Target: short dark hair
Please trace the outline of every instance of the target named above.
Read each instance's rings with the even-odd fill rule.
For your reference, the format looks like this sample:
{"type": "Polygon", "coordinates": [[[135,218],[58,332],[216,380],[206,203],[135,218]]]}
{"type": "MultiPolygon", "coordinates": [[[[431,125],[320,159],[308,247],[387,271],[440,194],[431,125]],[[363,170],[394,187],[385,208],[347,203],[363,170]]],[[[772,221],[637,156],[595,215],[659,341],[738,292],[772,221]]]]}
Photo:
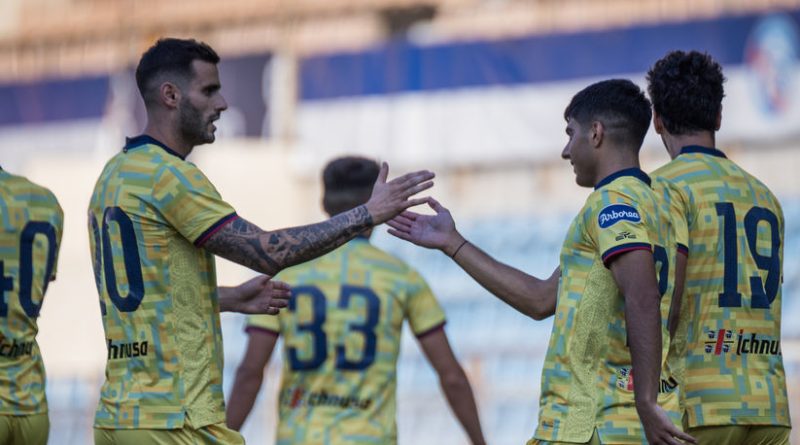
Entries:
{"type": "Polygon", "coordinates": [[[380,169],[378,163],[373,160],[356,156],[348,156],[335,159],[328,163],[324,169],[322,176],[324,187],[323,207],[328,214],[333,215],[349,210],[365,203],[369,200],[380,169]]]}
{"type": "Polygon", "coordinates": [[[166,77],[172,77],[172,81],[184,82],[190,79],[193,75],[192,63],[195,59],[215,64],[219,63],[220,57],[208,44],[191,39],[161,38],[142,55],[136,70],[136,80],[139,91],[146,103],[152,100],[150,92],[166,77]]]}
{"type": "Polygon", "coordinates": [[[723,84],[726,80],[721,67],[709,54],[697,52],[672,51],[654,64],[647,74],[648,90],[655,111],[660,117],[667,131],[676,135],[690,134],[700,131],[709,131],[713,132],[717,130],[717,119],[720,112],[724,95],[723,84]]]}
{"type": "Polygon", "coordinates": [[[581,126],[595,120],[601,121],[605,127],[609,138],[616,140],[620,144],[634,148],[638,151],[649,128],[650,122],[652,116],[651,105],[641,89],[628,79],[610,79],[593,84],[583,89],[574,96],[564,112],[565,120],[575,119],[581,126]]]}

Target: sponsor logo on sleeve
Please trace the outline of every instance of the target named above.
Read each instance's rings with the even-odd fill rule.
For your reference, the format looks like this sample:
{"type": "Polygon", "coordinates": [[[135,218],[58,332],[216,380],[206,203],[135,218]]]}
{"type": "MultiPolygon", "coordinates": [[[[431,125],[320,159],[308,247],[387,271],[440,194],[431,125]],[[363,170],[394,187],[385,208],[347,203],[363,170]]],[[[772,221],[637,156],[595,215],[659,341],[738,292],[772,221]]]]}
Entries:
{"type": "Polygon", "coordinates": [[[598,215],[598,223],[601,228],[607,228],[621,221],[628,221],[638,223],[641,221],[640,213],[633,207],[626,204],[613,204],[603,208],[598,215]]]}
{"type": "Polygon", "coordinates": [[[615,238],[616,241],[621,241],[625,239],[637,239],[636,235],[633,234],[628,231],[623,231],[618,234],[615,238]]]}

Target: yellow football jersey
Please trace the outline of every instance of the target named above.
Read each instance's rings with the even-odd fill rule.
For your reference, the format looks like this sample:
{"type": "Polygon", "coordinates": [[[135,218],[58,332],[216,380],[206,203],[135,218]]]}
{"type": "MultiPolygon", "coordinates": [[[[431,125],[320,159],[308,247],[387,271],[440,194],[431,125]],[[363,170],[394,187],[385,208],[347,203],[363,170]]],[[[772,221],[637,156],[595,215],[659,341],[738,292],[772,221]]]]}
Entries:
{"type": "Polygon", "coordinates": [[[223,360],[214,256],[199,247],[216,230],[237,217],[235,213],[200,170],[151,137],[141,136],[129,140],[124,150],[108,162],[96,184],[89,208],[89,233],[107,348],[106,377],[95,419],[95,427],[113,429],[146,428],[150,429],[181,428],[186,420],[195,428],[225,421],[222,385],[223,360]]]}
{"type": "MultiPolygon", "coordinates": [[[[663,205],[650,187],[650,178],[638,168],[619,171],[600,182],[572,223],[562,247],[560,258],[561,276],[553,327],[542,373],[539,421],[534,438],[538,440],[587,443],[596,429],[602,444],[641,444],[646,439],[634,404],[632,363],[628,346],[624,309],[624,300],[607,265],[619,254],[638,249],[653,251],[661,300],[662,330],[662,362],[666,363],[669,346],[669,337],[666,323],[674,285],[674,260],[676,255],[671,224],[663,205]]],[[[676,386],[665,365],[662,374],[659,402],[677,425],[679,420],[676,386]]]]}
{"type": "Polygon", "coordinates": [[[682,346],[684,402],[689,426],[738,425],[754,424],[790,426],[790,421],[785,376],[780,345],[784,216],[777,199],[766,186],[727,158],[720,150],[690,145],[684,148],[679,156],[652,174],[667,182],[679,242],[688,247],[686,284],[677,339],[682,346]]]}
{"type": "Polygon", "coordinates": [[[58,251],[63,231],[63,212],[54,195],[47,189],[0,169],[0,219],[2,226],[0,233],[0,415],[25,415],[47,413],[45,393],[45,371],[36,338],[38,331],[37,320],[49,282],[55,278],[58,251]]]}
{"type": "Polygon", "coordinates": [[[276,316],[257,315],[249,318],[247,330],[260,329],[282,335],[284,362],[279,408],[278,445],[320,444],[329,445],[396,443],[396,365],[400,347],[403,322],[408,319],[412,332],[419,337],[444,325],[444,313],[424,280],[406,264],[369,244],[367,238],[357,238],[325,256],[281,272],[276,278],[293,285],[289,308],[276,316]]]}

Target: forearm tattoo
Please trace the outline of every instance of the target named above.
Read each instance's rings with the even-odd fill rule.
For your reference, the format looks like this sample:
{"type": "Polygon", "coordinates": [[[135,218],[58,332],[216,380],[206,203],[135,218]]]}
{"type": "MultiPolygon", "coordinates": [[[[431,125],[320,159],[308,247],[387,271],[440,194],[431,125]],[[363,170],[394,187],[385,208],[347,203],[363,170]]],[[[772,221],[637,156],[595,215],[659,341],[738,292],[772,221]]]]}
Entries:
{"type": "Polygon", "coordinates": [[[285,268],[320,256],[345,243],[373,225],[373,219],[363,204],[356,208],[333,217],[326,221],[315,224],[266,232],[241,217],[228,224],[207,240],[203,247],[215,254],[260,272],[272,275],[285,268]]]}

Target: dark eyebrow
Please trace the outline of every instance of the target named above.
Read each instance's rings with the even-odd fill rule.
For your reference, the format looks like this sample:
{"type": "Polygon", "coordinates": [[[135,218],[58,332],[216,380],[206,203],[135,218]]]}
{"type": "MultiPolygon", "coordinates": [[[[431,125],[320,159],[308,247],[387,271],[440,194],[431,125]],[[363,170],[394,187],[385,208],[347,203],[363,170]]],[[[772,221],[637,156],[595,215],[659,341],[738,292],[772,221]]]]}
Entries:
{"type": "Polygon", "coordinates": [[[206,85],[201,89],[205,91],[213,92],[221,89],[221,84],[219,83],[211,83],[206,85]]]}

